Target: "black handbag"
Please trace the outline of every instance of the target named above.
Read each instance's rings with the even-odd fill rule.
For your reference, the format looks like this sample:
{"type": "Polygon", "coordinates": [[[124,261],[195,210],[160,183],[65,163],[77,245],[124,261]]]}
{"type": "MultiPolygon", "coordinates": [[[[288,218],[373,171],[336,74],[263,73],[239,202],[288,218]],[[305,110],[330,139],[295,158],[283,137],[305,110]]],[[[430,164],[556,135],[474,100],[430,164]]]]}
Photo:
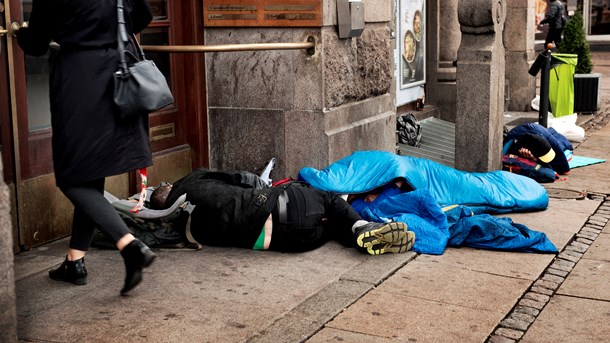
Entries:
{"type": "Polygon", "coordinates": [[[135,35],[131,33],[131,40],[127,33],[124,16],[123,4],[122,0],[117,0],[118,22],[118,37],[119,65],[118,69],[114,74],[114,101],[120,111],[120,117],[124,118],[133,116],[146,115],[154,111],[172,104],[174,100],[170,89],[164,76],[152,60],[147,60],[141,47],[135,35]],[[131,41],[135,48],[137,56],[126,50],[126,45],[131,41]],[[127,63],[127,53],[134,62],[130,64],[127,63]]]}

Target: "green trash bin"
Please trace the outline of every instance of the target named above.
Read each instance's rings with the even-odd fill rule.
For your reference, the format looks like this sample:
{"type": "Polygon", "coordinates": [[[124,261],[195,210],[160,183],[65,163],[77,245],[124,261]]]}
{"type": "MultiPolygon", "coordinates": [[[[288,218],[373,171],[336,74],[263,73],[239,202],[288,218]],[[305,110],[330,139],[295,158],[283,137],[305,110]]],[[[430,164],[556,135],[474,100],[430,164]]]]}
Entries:
{"type": "Polygon", "coordinates": [[[555,118],[570,115],[574,113],[574,75],[577,62],[577,54],[563,54],[553,53],[551,60],[551,68],[549,78],[549,93],[550,111],[555,118]]]}

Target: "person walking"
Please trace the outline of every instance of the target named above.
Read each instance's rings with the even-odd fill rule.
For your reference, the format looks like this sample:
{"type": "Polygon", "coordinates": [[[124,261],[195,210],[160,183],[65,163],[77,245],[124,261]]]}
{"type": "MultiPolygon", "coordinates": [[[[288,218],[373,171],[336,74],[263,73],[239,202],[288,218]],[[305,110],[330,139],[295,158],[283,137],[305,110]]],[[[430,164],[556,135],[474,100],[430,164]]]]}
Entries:
{"type": "Polygon", "coordinates": [[[549,43],[553,43],[557,49],[562,39],[562,34],[563,28],[565,24],[565,18],[564,14],[565,10],[563,3],[559,0],[553,0],[550,5],[549,11],[544,19],[539,24],[548,24],[548,32],[545,41],[545,49],[547,48],[549,43]]]}
{"type": "MultiPolygon", "coordinates": [[[[119,63],[119,54],[117,50],[117,4],[115,0],[33,0],[31,14],[28,25],[17,32],[18,43],[25,53],[35,56],[42,56],[48,51],[50,42],[54,41],[60,45],[60,52],[52,69],[49,80],[53,159],[56,184],[74,206],[72,232],[66,257],[59,267],[49,272],[50,279],[81,285],[87,284],[87,274],[84,257],[90,245],[96,227],[114,241],[124,260],[126,274],[121,294],[125,294],[138,285],[142,279],[142,269],[149,266],[156,256],[146,245],[134,237],[118,214],[104,197],[105,177],[120,174],[152,165],[152,157],[148,135],[148,117],[144,115],[120,120],[118,110],[113,100],[113,75],[119,63]]],[[[147,0],[124,0],[124,7],[127,29],[134,33],[141,32],[152,20],[152,13],[147,0]]]]}

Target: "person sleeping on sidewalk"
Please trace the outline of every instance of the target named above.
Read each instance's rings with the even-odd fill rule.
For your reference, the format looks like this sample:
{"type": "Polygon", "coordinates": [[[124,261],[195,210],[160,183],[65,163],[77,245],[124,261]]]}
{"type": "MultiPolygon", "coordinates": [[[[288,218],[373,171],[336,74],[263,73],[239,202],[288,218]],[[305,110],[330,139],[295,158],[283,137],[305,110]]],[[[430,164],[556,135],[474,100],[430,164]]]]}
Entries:
{"type": "Polygon", "coordinates": [[[415,234],[407,229],[407,225],[402,222],[375,223],[363,220],[350,204],[335,193],[318,190],[303,182],[293,181],[276,186],[269,186],[256,175],[245,171],[228,172],[212,171],[200,168],[174,183],[157,187],[151,196],[150,204],[153,209],[163,209],[184,194],[188,202],[195,206],[191,214],[190,233],[195,240],[203,245],[237,247],[258,250],[270,250],[284,252],[300,252],[315,249],[333,238],[345,244],[355,245],[361,250],[373,255],[388,253],[402,253],[411,249],[415,240],[415,234]]]}
{"type": "Polygon", "coordinates": [[[505,143],[502,159],[502,164],[503,170],[523,175],[531,178],[541,183],[553,182],[560,177],[551,167],[550,164],[556,157],[556,153],[546,139],[538,134],[532,133],[528,133],[509,140],[505,143]]]}

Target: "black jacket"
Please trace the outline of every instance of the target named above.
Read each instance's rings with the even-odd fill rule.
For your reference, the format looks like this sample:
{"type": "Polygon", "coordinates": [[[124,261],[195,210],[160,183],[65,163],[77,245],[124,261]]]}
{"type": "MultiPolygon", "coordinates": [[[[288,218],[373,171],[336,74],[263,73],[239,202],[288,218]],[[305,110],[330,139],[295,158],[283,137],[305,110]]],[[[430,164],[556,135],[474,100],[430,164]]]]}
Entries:
{"type": "Polygon", "coordinates": [[[549,11],[544,19],[539,23],[544,24],[549,24],[549,27],[555,29],[559,29],[563,28],[564,24],[564,5],[558,0],[556,0],[551,2],[549,11]]]}

